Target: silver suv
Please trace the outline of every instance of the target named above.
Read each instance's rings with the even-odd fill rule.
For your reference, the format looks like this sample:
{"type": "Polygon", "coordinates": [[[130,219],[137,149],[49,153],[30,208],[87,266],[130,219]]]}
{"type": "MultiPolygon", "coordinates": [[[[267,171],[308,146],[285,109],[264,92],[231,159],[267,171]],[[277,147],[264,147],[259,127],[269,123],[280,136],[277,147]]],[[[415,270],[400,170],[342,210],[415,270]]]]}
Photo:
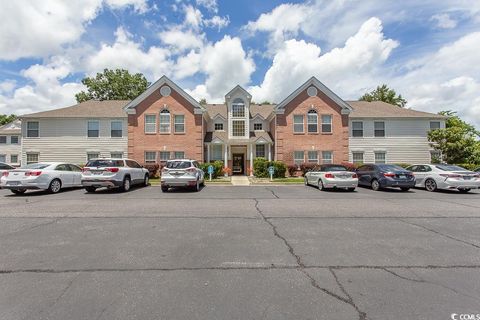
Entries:
{"type": "Polygon", "coordinates": [[[136,184],[145,186],[149,186],[149,175],[148,170],[135,161],[128,159],[93,159],[88,162],[82,171],[82,185],[87,192],[94,192],[98,188],[104,187],[111,188],[119,188],[125,192],[130,190],[131,186],[136,184]]]}
{"type": "Polygon", "coordinates": [[[192,187],[194,191],[200,191],[200,186],[204,186],[204,173],[200,166],[198,162],[194,160],[184,159],[178,159],[174,160],[169,160],[166,165],[161,172],[161,186],[162,192],[167,192],[170,187],[192,187]]]}

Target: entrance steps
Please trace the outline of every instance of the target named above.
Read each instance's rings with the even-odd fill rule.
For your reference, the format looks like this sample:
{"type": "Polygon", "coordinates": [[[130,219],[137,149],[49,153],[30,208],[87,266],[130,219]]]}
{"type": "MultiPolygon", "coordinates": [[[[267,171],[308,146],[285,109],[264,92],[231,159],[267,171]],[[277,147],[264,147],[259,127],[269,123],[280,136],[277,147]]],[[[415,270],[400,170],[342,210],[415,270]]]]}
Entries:
{"type": "Polygon", "coordinates": [[[231,179],[231,184],[234,186],[246,186],[250,185],[250,182],[247,176],[232,176],[231,179]]]}

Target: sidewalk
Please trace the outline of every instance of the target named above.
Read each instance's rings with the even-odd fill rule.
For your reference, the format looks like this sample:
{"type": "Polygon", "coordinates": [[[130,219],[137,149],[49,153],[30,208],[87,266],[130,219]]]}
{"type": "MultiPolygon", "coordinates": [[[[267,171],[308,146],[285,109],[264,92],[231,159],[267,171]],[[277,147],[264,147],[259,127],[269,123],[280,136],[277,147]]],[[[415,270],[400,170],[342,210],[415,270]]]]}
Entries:
{"type": "Polygon", "coordinates": [[[231,180],[232,185],[237,186],[246,186],[250,185],[250,182],[248,177],[246,176],[233,176],[232,175],[231,180]]]}

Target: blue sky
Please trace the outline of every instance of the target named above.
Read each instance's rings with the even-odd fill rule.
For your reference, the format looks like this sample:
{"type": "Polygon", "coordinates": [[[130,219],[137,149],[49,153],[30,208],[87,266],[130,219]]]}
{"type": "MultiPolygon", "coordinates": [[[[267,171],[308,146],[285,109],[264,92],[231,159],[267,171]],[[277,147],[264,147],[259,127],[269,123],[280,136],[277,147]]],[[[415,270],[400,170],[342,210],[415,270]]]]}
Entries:
{"type": "Polygon", "coordinates": [[[254,100],[279,102],[313,74],[343,98],[353,100],[384,82],[407,98],[409,107],[430,112],[452,109],[480,128],[480,1],[462,0],[389,1],[369,0],[241,1],[191,0],[154,1],[150,0],[101,0],[69,1],[53,0],[48,2],[29,0],[18,1],[0,0],[2,9],[0,13],[0,113],[20,114],[74,104],[74,94],[83,89],[80,80],[105,68],[125,68],[133,72],[143,72],[151,82],[165,73],[198,99],[204,98],[212,102],[222,101],[224,95],[238,83],[252,93],[254,100]]]}

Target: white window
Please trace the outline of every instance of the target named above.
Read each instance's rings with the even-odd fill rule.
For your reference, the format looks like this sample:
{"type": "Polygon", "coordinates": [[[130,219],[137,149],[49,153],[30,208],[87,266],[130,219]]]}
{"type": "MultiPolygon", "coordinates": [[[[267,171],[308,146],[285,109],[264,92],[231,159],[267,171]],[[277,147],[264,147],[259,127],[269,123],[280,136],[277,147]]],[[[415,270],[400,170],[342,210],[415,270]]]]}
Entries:
{"type": "Polygon", "coordinates": [[[331,151],[322,151],[322,164],[332,164],[333,162],[333,152],[331,151]]]}
{"type": "Polygon", "coordinates": [[[185,133],[185,116],[183,115],[174,115],[174,129],[175,133],[185,133]]]}
{"type": "Polygon", "coordinates": [[[160,161],[166,161],[170,159],[170,152],[168,151],[161,151],[160,154],[160,161]]]}
{"type": "Polygon", "coordinates": [[[123,157],[123,152],[111,152],[111,158],[120,159],[124,158],[123,157]]]}
{"type": "Polygon", "coordinates": [[[265,145],[263,144],[257,144],[256,147],[256,149],[255,153],[257,158],[260,157],[266,158],[265,157],[265,145]]]}
{"type": "Polygon", "coordinates": [[[19,144],[19,136],[11,136],[10,139],[11,144],[19,144]]]}
{"type": "Polygon", "coordinates": [[[316,111],[314,110],[310,110],[307,115],[307,127],[308,133],[317,133],[318,131],[318,116],[316,111]]]}
{"type": "Polygon", "coordinates": [[[332,133],[332,115],[322,115],[321,117],[322,121],[322,125],[321,123],[322,129],[322,133],[332,133]]]}
{"type": "Polygon", "coordinates": [[[364,162],[363,157],[363,152],[352,152],[352,159],[354,164],[362,164],[364,162]]]}
{"type": "Polygon", "coordinates": [[[224,130],[223,123],[216,123],[214,124],[215,128],[216,131],[220,131],[224,130]]]}
{"type": "Polygon", "coordinates": [[[263,124],[261,123],[254,123],[254,130],[263,130],[263,124]]]}
{"type": "Polygon", "coordinates": [[[87,137],[99,137],[99,121],[95,120],[89,120],[87,124],[87,137]]]}
{"type": "Polygon", "coordinates": [[[302,164],[304,161],[304,151],[294,151],[294,163],[297,165],[302,164]]]}
{"type": "Polygon", "coordinates": [[[242,99],[236,98],[238,99],[235,99],[232,105],[232,117],[235,118],[244,118],[245,116],[245,105],[242,99]]]}
{"type": "Polygon", "coordinates": [[[11,154],[10,157],[10,162],[13,163],[13,164],[18,163],[18,155],[14,154],[11,154]]]}
{"type": "Polygon", "coordinates": [[[212,144],[212,160],[221,160],[223,159],[222,154],[222,145],[218,144],[212,144]]]}
{"type": "Polygon", "coordinates": [[[28,121],[27,124],[27,137],[39,137],[39,122],[35,121],[28,121]]]}
{"type": "Polygon", "coordinates": [[[308,162],[311,163],[318,163],[318,152],[316,151],[308,151],[308,162]]]}
{"type": "Polygon", "coordinates": [[[175,152],[174,153],[174,158],[177,159],[185,159],[185,153],[182,151],[177,151],[175,152]]]}
{"type": "Polygon", "coordinates": [[[431,121],[430,124],[430,130],[433,130],[440,129],[440,122],[438,121],[431,121]]]}
{"type": "Polygon", "coordinates": [[[87,161],[88,161],[99,158],[99,156],[100,156],[98,152],[88,152],[87,155],[87,161]]]}
{"type": "Polygon", "coordinates": [[[146,151],[145,154],[145,163],[155,163],[156,161],[156,152],[152,151],[146,151]]]}
{"type": "Polygon", "coordinates": [[[7,137],[5,136],[0,136],[0,144],[6,144],[7,142],[7,137]]]}
{"type": "Polygon", "coordinates": [[[381,121],[375,121],[374,124],[374,136],[377,137],[385,137],[385,122],[381,121]]]}
{"type": "Polygon", "coordinates": [[[355,137],[363,137],[363,122],[359,121],[353,121],[352,124],[352,136],[355,137]]]}
{"type": "Polygon", "coordinates": [[[39,161],[39,154],[37,153],[27,153],[26,156],[26,160],[27,164],[36,163],[40,162],[39,161]]]}
{"type": "Polygon", "coordinates": [[[243,120],[233,120],[232,123],[232,136],[239,137],[239,136],[241,137],[245,136],[245,121],[243,120]]]}
{"type": "Polygon", "coordinates": [[[160,114],[160,133],[170,133],[171,129],[171,116],[169,111],[167,110],[162,110],[160,114]]]}
{"type": "Polygon", "coordinates": [[[111,124],[111,137],[122,137],[123,135],[123,125],[122,121],[112,121],[111,124]]]}
{"type": "Polygon", "coordinates": [[[380,164],[385,164],[386,162],[386,152],[380,151],[376,151],[374,152],[375,156],[375,163],[380,164]]]}
{"type": "Polygon", "coordinates": [[[156,133],[156,115],[145,115],[145,133],[156,133]]]}
{"type": "Polygon", "coordinates": [[[304,116],[302,115],[295,115],[293,116],[294,128],[294,133],[303,133],[304,131],[304,116]]]}
{"type": "Polygon", "coordinates": [[[0,162],[6,163],[6,155],[4,154],[0,154],[0,162]]]}

